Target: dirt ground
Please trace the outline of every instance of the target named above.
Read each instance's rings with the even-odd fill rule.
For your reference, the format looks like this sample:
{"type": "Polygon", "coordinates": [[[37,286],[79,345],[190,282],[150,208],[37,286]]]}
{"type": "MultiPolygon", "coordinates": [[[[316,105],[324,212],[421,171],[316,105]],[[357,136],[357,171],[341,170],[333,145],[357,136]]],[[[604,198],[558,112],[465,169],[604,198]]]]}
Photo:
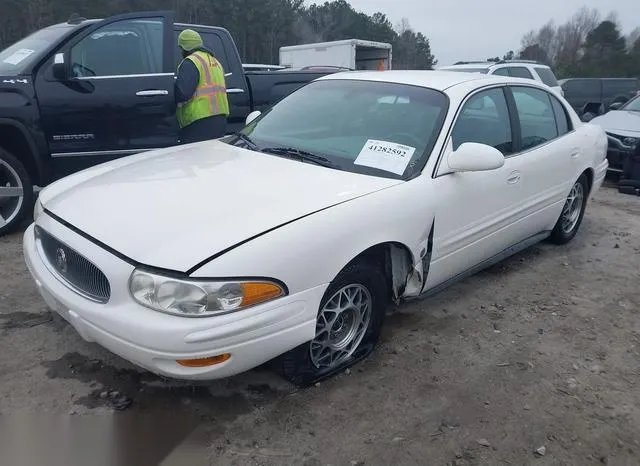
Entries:
{"type": "Polygon", "coordinates": [[[22,260],[21,233],[0,239],[0,414],[40,413],[99,415],[190,413],[199,418],[209,440],[210,464],[311,465],[504,465],[640,465],[640,198],[619,194],[614,188],[604,187],[589,206],[578,236],[567,246],[538,245],[425,301],[402,306],[387,321],[380,346],[372,356],[349,371],[308,390],[297,390],[266,370],[256,370],[231,379],[198,385],[164,380],[137,369],[96,346],[81,341],[72,328],[51,317],[37,293],[22,260]]]}

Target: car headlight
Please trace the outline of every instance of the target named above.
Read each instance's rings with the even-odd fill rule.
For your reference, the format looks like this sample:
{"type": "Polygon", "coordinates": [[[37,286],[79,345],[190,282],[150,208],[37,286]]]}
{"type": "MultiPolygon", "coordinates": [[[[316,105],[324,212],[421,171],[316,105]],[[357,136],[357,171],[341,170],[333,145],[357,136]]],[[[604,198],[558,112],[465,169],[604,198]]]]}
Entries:
{"type": "Polygon", "coordinates": [[[38,217],[43,213],[44,209],[40,200],[38,196],[35,202],[33,214],[33,222],[37,221],[38,217]]]}
{"type": "Polygon", "coordinates": [[[265,280],[239,280],[235,281],[187,279],[175,278],[135,269],[130,278],[129,284],[130,292],[134,300],[143,305],[154,310],[180,316],[193,317],[207,317],[237,311],[278,298],[287,294],[283,286],[273,281],[265,280]]]}

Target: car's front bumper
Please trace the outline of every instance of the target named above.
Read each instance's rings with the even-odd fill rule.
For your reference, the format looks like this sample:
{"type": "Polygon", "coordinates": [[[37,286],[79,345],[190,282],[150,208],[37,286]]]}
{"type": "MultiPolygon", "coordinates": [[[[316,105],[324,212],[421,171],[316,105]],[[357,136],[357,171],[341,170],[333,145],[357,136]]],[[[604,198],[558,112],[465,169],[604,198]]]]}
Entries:
{"type": "Polygon", "coordinates": [[[609,163],[608,171],[615,173],[622,173],[625,161],[628,156],[634,153],[635,147],[626,145],[621,141],[622,136],[618,136],[607,133],[608,141],[607,159],[609,163]]]}
{"type": "Polygon", "coordinates": [[[134,267],[55,221],[43,214],[37,222],[41,227],[93,262],[109,279],[112,292],[106,305],[90,301],[76,292],[52,273],[37,244],[33,224],[25,231],[23,247],[25,261],[41,295],[49,307],[67,320],[86,341],[95,342],[125,359],[154,373],[174,378],[202,380],[223,378],[249,370],[313,338],[317,312],[326,285],[307,290],[232,314],[205,318],[180,317],[157,312],[139,305],[129,296],[128,279],[134,267]],[[230,359],[218,364],[205,367],[186,367],[178,364],[175,360],[194,359],[216,356],[231,353],[230,359]]]}

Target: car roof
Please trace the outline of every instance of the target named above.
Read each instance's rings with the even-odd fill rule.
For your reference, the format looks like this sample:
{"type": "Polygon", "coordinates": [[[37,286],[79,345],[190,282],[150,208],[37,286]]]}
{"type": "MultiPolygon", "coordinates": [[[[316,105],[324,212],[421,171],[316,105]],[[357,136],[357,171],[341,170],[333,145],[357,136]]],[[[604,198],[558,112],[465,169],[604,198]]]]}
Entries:
{"type": "Polygon", "coordinates": [[[502,76],[489,75],[477,73],[464,73],[453,71],[427,70],[388,70],[386,71],[362,71],[340,72],[318,78],[318,80],[356,80],[386,82],[418,86],[443,91],[454,86],[466,83],[476,82],[478,87],[493,84],[499,84],[509,82],[515,83],[536,84],[532,80],[524,78],[517,78],[502,76]]]}
{"type": "Polygon", "coordinates": [[[502,60],[497,62],[491,61],[487,62],[480,61],[458,62],[452,65],[443,66],[438,69],[442,70],[464,68],[462,69],[473,68],[484,68],[488,69],[492,67],[501,66],[522,66],[531,65],[537,67],[550,68],[548,65],[530,60],[521,60],[515,59],[513,60],[502,60]]]}

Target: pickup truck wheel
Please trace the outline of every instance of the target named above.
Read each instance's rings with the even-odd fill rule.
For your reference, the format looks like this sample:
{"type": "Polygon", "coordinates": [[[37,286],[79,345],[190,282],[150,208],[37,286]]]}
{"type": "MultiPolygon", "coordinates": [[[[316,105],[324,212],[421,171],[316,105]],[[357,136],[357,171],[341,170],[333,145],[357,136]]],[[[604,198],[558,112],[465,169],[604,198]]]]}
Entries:
{"type": "Polygon", "coordinates": [[[290,351],[275,360],[275,370],[289,381],[299,386],[307,386],[330,377],[363,359],[370,354],[377,342],[384,317],[387,300],[387,283],[380,267],[370,261],[361,260],[347,266],[334,280],[327,289],[322,299],[316,322],[316,333],[313,340],[290,351]]]}
{"type": "Polygon", "coordinates": [[[19,226],[29,211],[32,207],[34,198],[33,187],[30,177],[23,164],[15,157],[0,147],[0,237],[12,231],[19,226]]]}

